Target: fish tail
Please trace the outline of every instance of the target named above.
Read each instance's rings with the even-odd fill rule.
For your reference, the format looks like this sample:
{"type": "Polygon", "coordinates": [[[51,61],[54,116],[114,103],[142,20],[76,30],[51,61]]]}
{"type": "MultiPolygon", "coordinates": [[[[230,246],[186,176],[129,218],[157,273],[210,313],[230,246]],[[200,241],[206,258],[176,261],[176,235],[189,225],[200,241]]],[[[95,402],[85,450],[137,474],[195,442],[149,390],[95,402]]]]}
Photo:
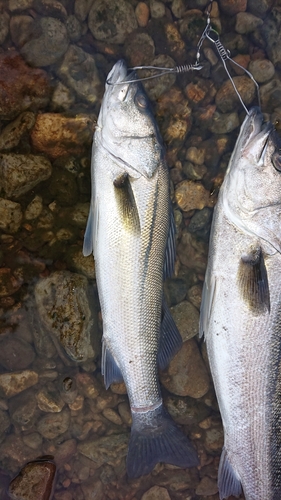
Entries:
{"type": "Polygon", "coordinates": [[[147,411],[132,411],[132,422],[131,435],[127,458],[127,471],[128,477],[133,478],[148,474],[158,462],[163,462],[175,465],[184,468],[195,466],[199,463],[196,451],[189,440],[178,427],[172,419],[161,403],[158,407],[147,411]]]}

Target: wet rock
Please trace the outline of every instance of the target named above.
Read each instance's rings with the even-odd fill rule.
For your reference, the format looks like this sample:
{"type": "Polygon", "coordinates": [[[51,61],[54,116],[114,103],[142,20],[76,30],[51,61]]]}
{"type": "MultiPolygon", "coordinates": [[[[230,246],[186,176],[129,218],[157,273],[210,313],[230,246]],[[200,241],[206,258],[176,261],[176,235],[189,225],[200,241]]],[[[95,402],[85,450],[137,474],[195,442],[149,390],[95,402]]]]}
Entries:
{"type": "Polygon", "coordinates": [[[129,404],[126,402],[119,403],[118,410],[123,422],[128,426],[131,426],[132,422],[132,420],[130,408],[129,404]]]}
{"type": "Polygon", "coordinates": [[[28,367],[33,361],[35,357],[34,351],[31,345],[27,342],[11,334],[4,337],[3,334],[0,338],[0,364],[7,370],[13,371],[16,370],[22,370],[28,367]]]}
{"type": "MultiPolygon", "coordinates": [[[[98,500],[99,499],[104,498],[105,492],[105,487],[101,481],[94,478],[89,478],[89,479],[83,482],[81,486],[84,496],[85,500],[87,498],[91,499],[92,496],[96,497],[96,499],[94,497],[93,500],[98,500]]],[[[64,498],[66,499],[57,499],[60,500],[71,500],[73,499],[68,499],[64,498]]]]}
{"type": "Polygon", "coordinates": [[[236,17],[236,21],[235,28],[236,32],[241,34],[245,34],[249,33],[253,31],[263,24],[263,20],[248,12],[239,12],[236,17]]]}
{"type": "Polygon", "coordinates": [[[75,98],[73,94],[70,89],[60,82],[59,81],[54,90],[51,101],[51,106],[53,111],[65,111],[69,110],[74,103],[75,102],[75,98]]]}
{"type": "Polygon", "coordinates": [[[199,182],[195,182],[190,180],[185,180],[177,184],[175,191],[175,199],[178,205],[183,211],[187,211],[197,209],[202,209],[207,206],[210,207],[214,206],[215,202],[214,197],[210,196],[210,192],[205,189],[203,185],[199,182]]]}
{"type": "Polygon", "coordinates": [[[66,271],[56,271],[46,278],[39,281],[35,287],[35,297],[41,321],[46,330],[52,333],[53,337],[57,340],[67,353],[69,357],[75,361],[84,361],[93,358],[97,355],[98,341],[96,334],[97,325],[91,309],[93,310],[93,303],[90,308],[87,293],[88,285],[87,280],[84,276],[66,271]]]}
{"type": "Polygon", "coordinates": [[[23,45],[20,49],[21,54],[30,65],[35,67],[46,66],[53,64],[59,60],[66,51],[69,45],[69,41],[66,27],[60,20],[53,17],[43,17],[38,19],[34,20],[34,25],[32,28],[32,38],[23,45]]]}
{"type": "Polygon", "coordinates": [[[279,68],[281,61],[281,34],[280,30],[281,22],[281,13],[279,7],[273,8],[267,16],[260,30],[262,36],[266,43],[266,51],[269,58],[275,67],[277,64],[279,68]]]}
{"type": "Polygon", "coordinates": [[[205,404],[195,400],[194,398],[188,397],[183,397],[169,396],[165,398],[165,405],[173,419],[177,423],[183,425],[188,425],[190,426],[196,424],[200,421],[205,418],[210,414],[210,410],[205,404]]]}
{"type": "Polygon", "coordinates": [[[82,247],[75,246],[68,249],[65,259],[70,270],[76,272],[85,276],[89,279],[95,279],[95,263],[93,255],[87,256],[89,257],[84,257],[82,251],[82,247]]]}
{"type": "Polygon", "coordinates": [[[34,395],[34,390],[30,389],[25,392],[20,394],[9,401],[9,412],[15,426],[19,426],[21,430],[29,430],[33,429],[36,420],[38,416],[38,410],[36,402],[34,395]]]}
{"type": "Polygon", "coordinates": [[[180,333],[183,341],[185,341],[193,337],[198,334],[199,330],[199,312],[189,301],[184,301],[171,308],[171,312],[180,333]]]}
{"type": "Polygon", "coordinates": [[[25,211],[24,215],[25,219],[29,221],[35,219],[39,217],[43,209],[43,201],[41,196],[37,195],[33,198],[33,199],[28,205],[25,211]]]}
{"type": "Polygon", "coordinates": [[[167,128],[163,130],[163,138],[169,148],[179,148],[182,146],[191,127],[191,121],[185,117],[179,116],[175,114],[174,116],[171,116],[167,125],[167,128]]]}
{"type": "Polygon", "coordinates": [[[139,2],[136,7],[135,12],[137,22],[139,26],[143,28],[147,26],[149,18],[149,15],[150,13],[148,5],[144,2],[139,2]]]}
{"type": "Polygon", "coordinates": [[[220,0],[220,7],[224,13],[228,16],[233,16],[239,13],[240,12],[245,12],[247,8],[247,0],[220,0]]]}
{"type": "Polygon", "coordinates": [[[71,460],[72,457],[76,454],[77,448],[76,444],[76,440],[72,439],[67,439],[67,440],[63,442],[59,442],[54,451],[52,445],[51,451],[54,456],[55,463],[56,463],[58,467],[60,467],[71,460]]]}
{"type": "Polygon", "coordinates": [[[222,447],[224,442],[224,438],[223,429],[221,425],[214,427],[206,430],[206,433],[204,443],[206,448],[208,452],[216,452],[220,451],[222,447]]]}
{"type": "Polygon", "coordinates": [[[80,98],[92,104],[96,103],[99,98],[100,100],[102,93],[102,87],[99,75],[94,58],[89,54],[81,49],[81,48],[71,44],[65,55],[62,63],[58,71],[59,76],[69,87],[77,93],[80,98]]]}
{"type": "Polygon", "coordinates": [[[252,13],[259,17],[264,18],[266,14],[270,7],[272,7],[272,0],[259,0],[259,3],[255,0],[248,0],[247,5],[247,10],[252,13]]]}
{"type": "Polygon", "coordinates": [[[15,120],[7,125],[2,131],[0,135],[0,151],[4,151],[12,149],[17,146],[25,133],[32,129],[35,122],[35,114],[31,112],[24,112],[18,116],[15,120]]]}
{"type": "Polygon", "coordinates": [[[9,0],[9,10],[12,12],[19,10],[25,10],[33,7],[33,1],[35,0],[9,0]]]}
{"type": "MultiPolygon", "coordinates": [[[[30,312],[30,321],[32,325],[32,332],[35,349],[38,355],[45,358],[49,359],[53,358],[56,354],[56,348],[47,331],[42,325],[40,320],[38,317],[38,313],[34,314],[33,311],[32,314],[30,312]]],[[[35,310],[33,308],[37,306],[33,302],[31,311],[35,310]]]]}
{"type": "Polygon", "coordinates": [[[128,37],[128,42],[125,51],[126,57],[129,61],[131,67],[137,66],[146,65],[150,63],[153,59],[155,55],[155,46],[152,38],[146,33],[134,33],[128,37]]]}
{"type": "Polygon", "coordinates": [[[50,177],[52,172],[52,167],[50,161],[42,156],[28,155],[21,155],[12,153],[0,154],[0,177],[1,175],[0,185],[8,197],[18,197],[29,191],[41,182],[44,181],[50,177]]]}
{"type": "Polygon", "coordinates": [[[205,165],[194,165],[193,163],[189,162],[184,162],[183,165],[183,172],[188,179],[193,180],[200,180],[204,177],[207,172],[207,169],[205,165]]]}
{"type": "Polygon", "coordinates": [[[68,404],[72,404],[75,400],[77,397],[78,393],[76,381],[74,376],[62,376],[59,385],[59,389],[61,397],[61,398],[64,402],[68,404]]]}
{"type": "Polygon", "coordinates": [[[114,465],[119,459],[127,455],[127,450],[129,439],[129,434],[119,434],[103,437],[93,440],[89,440],[86,442],[80,443],[77,448],[80,453],[93,461],[99,467],[104,464],[107,463],[114,465]]]}
{"type": "Polygon", "coordinates": [[[205,152],[203,148],[198,148],[193,146],[189,148],[188,148],[186,152],[186,159],[195,164],[196,165],[202,165],[204,162],[205,156],[205,152]]]}
{"type": "Polygon", "coordinates": [[[55,386],[51,382],[46,385],[36,394],[36,398],[39,409],[45,412],[56,413],[60,413],[65,404],[55,386]]]}
{"type": "MultiPolygon", "coordinates": [[[[175,74],[168,74],[158,79],[154,79],[143,82],[144,87],[148,95],[151,100],[157,100],[160,96],[166,92],[174,85],[176,78],[175,74]]],[[[158,55],[152,60],[150,64],[154,66],[163,67],[175,67],[176,65],[175,61],[167,55],[158,55]]],[[[143,76],[148,76],[145,71],[143,71],[143,76]]]]}
{"type": "Polygon", "coordinates": [[[49,439],[53,439],[66,432],[68,429],[70,422],[70,413],[68,409],[64,409],[58,413],[48,413],[39,420],[37,424],[37,430],[44,438],[49,439]]]}
{"type": "Polygon", "coordinates": [[[91,375],[90,374],[81,372],[77,374],[76,379],[77,388],[81,394],[90,399],[96,399],[98,396],[100,392],[100,387],[98,383],[96,378],[95,378],[91,375]]]}
{"type": "Polygon", "coordinates": [[[108,420],[116,425],[122,425],[122,420],[121,418],[116,411],[111,408],[105,408],[102,412],[103,416],[108,420]]]}
{"type": "Polygon", "coordinates": [[[21,286],[22,284],[22,280],[17,278],[12,272],[11,268],[6,268],[2,267],[4,268],[0,268],[0,297],[7,297],[17,292],[21,286]]]}
{"type": "Polygon", "coordinates": [[[34,18],[29,15],[15,15],[11,17],[10,26],[10,31],[12,40],[15,46],[19,49],[32,37],[32,33],[34,28],[34,18]]]}
{"type": "Polygon", "coordinates": [[[34,451],[23,443],[21,437],[14,434],[11,434],[6,437],[5,441],[1,444],[1,455],[0,460],[4,467],[4,468],[8,467],[10,471],[14,473],[18,472],[18,468],[28,461],[34,459],[34,451]]]}
{"type": "Polygon", "coordinates": [[[274,77],[275,71],[274,64],[273,66],[272,62],[267,59],[258,59],[250,62],[248,68],[257,82],[260,83],[264,83],[270,80],[274,77]]]}
{"type": "Polygon", "coordinates": [[[281,103],[281,84],[278,78],[273,78],[272,80],[260,86],[260,94],[261,104],[262,108],[267,110],[267,112],[275,112],[276,108],[280,107],[281,103]]]}
{"type": "Polygon", "coordinates": [[[82,35],[83,30],[83,26],[82,25],[76,16],[72,15],[71,15],[67,18],[66,25],[67,30],[69,38],[72,42],[76,42],[79,41],[82,35]]]}
{"type": "Polygon", "coordinates": [[[197,237],[186,230],[183,230],[182,236],[178,246],[178,255],[181,262],[184,265],[189,269],[193,269],[195,272],[199,272],[201,273],[205,271],[207,263],[207,245],[202,241],[197,238],[197,237]]]}
{"type": "Polygon", "coordinates": [[[38,450],[42,445],[43,440],[41,435],[39,433],[35,432],[31,432],[30,434],[24,434],[22,437],[24,444],[26,444],[26,445],[34,450],[38,450]]]}
{"type": "Polygon", "coordinates": [[[16,117],[22,112],[31,108],[42,108],[48,103],[49,99],[50,89],[46,73],[42,70],[32,68],[26,64],[20,55],[16,51],[12,50],[8,52],[0,54],[0,119],[10,120],[16,117]]]}
{"type": "Polygon", "coordinates": [[[159,486],[155,485],[144,493],[141,498],[141,500],[170,500],[171,498],[169,494],[167,489],[159,486]]]}
{"type": "MultiPolygon", "coordinates": [[[[228,80],[222,84],[216,95],[216,103],[219,109],[224,113],[231,111],[237,108],[239,101],[238,97],[234,89],[230,80],[228,80]]],[[[246,106],[249,106],[255,96],[256,90],[255,84],[251,79],[246,76],[234,76],[233,80],[238,91],[242,99],[246,106]]]]}
{"type": "Polygon", "coordinates": [[[76,179],[74,175],[68,171],[64,169],[58,169],[54,171],[49,184],[49,192],[54,198],[59,201],[60,206],[72,206],[76,204],[78,199],[78,189],[76,179]]]}
{"type": "Polygon", "coordinates": [[[177,353],[170,363],[168,369],[160,374],[160,380],[166,389],[175,394],[181,396],[189,396],[195,398],[199,398],[205,395],[209,388],[210,382],[209,377],[195,340],[191,339],[183,343],[181,350],[177,353]]]}
{"type": "Polygon", "coordinates": [[[75,0],[75,3],[74,8],[75,14],[79,20],[83,22],[86,18],[88,15],[94,0],[75,0]]]}
{"type": "Polygon", "coordinates": [[[24,370],[16,372],[8,373],[4,373],[0,374],[0,396],[3,397],[10,398],[32,386],[38,383],[38,374],[31,370],[24,370]]]}
{"type": "Polygon", "coordinates": [[[204,476],[201,480],[195,491],[197,495],[207,496],[215,495],[218,491],[218,487],[217,482],[213,479],[207,476],[204,476]]]}
{"type": "Polygon", "coordinates": [[[239,118],[237,112],[228,113],[224,113],[222,114],[218,112],[215,112],[214,114],[212,123],[209,129],[212,133],[221,134],[229,133],[236,129],[236,128],[240,126],[239,118]]]}
{"type": "Polygon", "coordinates": [[[36,461],[29,463],[23,467],[18,475],[11,482],[9,488],[9,496],[15,500],[35,500],[50,500],[52,493],[55,479],[56,467],[54,463],[46,460],[36,461]]]}
{"type": "Polygon", "coordinates": [[[58,113],[45,113],[37,116],[37,118],[31,134],[32,143],[34,148],[39,151],[54,159],[65,156],[74,155],[79,155],[83,153],[86,147],[90,145],[93,133],[93,121],[86,115],[78,115],[75,117],[68,117],[58,113]]]}
{"type": "Polygon", "coordinates": [[[156,0],[150,0],[150,9],[151,17],[154,18],[160,18],[164,16],[165,14],[165,7],[164,3],[160,2],[156,0]]]}
{"type": "Polygon", "coordinates": [[[0,10],[0,44],[1,46],[4,42],[9,32],[9,26],[10,18],[9,14],[1,9],[0,10]]]}
{"type": "Polygon", "coordinates": [[[7,412],[2,410],[0,410],[0,443],[2,442],[5,435],[6,430],[10,427],[10,419],[7,412]]]}
{"type": "Polygon", "coordinates": [[[200,309],[202,294],[202,286],[200,285],[195,285],[190,288],[189,289],[187,294],[188,296],[189,301],[199,310],[200,309]]]}
{"type": "Polygon", "coordinates": [[[203,229],[208,226],[211,220],[212,214],[212,210],[207,207],[205,207],[201,210],[196,212],[193,217],[192,217],[189,225],[188,228],[190,232],[197,232],[203,229]]]}
{"type": "Polygon", "coordinates": [[[89,13],[88,23],[90,31],[97,40],[105,40],[109,43],[123,43],[128,35],[135,29],[137,28],[137,23],[134,11],[132,5],[124,0],[119,0],[118,4],[114,4],[109,0],[96,0],[94,3],[89,13]]]}
{"type": "Polygon", "coordinates": [[[39,13],[44,16],[48,16],[57,18],[63,21],[67,20],[67,12],[65,8],[62,4],[62,3],[56,0],[34,0],[33,3],[33,8],[39,13]]]}
{"type": "Polygon", "coordinates": [[[183,279],[179,278],[170,278],[165,281],[164,286],[165,295],[167,302],[169,306],[173,306],[179,303],[185,298],[186,294],[186,283],[183,279]]]}

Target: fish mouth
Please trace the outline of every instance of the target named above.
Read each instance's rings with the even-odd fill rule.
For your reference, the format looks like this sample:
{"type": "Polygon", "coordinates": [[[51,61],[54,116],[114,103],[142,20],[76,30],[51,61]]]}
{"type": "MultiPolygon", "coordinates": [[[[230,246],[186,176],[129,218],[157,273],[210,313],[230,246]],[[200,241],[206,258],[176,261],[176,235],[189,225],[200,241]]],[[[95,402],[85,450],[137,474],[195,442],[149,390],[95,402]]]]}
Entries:
{"type": "Polygon", "coordinates": [[[107,84],[112,85],[123,82],[125,82],[127,77],[127,66],[125,60],[121,59],[115,63],[115,64],[109,73],[107,77],[107,84]]]}
{"type": "Polygon", "coordinates": [[[272,135],[274,128],[271,122],[263,123],[263,116],[259,107],[255,107],[251,109],[242,126],[238,143],[238,147],[241,152],[241,156],[244,157],[250,156],[259,164],[264,161],[269,139],[272,135]]]}

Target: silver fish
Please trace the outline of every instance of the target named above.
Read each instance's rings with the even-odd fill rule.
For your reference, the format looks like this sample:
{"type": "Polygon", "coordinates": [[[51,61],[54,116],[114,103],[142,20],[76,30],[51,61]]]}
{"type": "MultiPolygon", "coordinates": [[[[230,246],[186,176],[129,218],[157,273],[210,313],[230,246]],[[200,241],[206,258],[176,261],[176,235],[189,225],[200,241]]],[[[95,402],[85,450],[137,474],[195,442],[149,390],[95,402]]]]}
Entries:
{"type": "Polygon", "coordinates": [[[210,364],[223,423],[225,438],[219,469],[218,482],[220,499],[225,499],[231,495],[238,496],[243,490],[246,500],[281,500],[281,168],[280,143],[271,123],[262,126],[263,119],[259,108],[252,108],[242,125],[220,192],[213,219],[210,242],[209,259],[205,279],[201,309],[200,330],[205,336],[210,364]]]}
{"type": "Polygon", "coordinates": [[[133,420],[127,460],[127,472],[130,477],[137,477],[148,472],[160,461],[184,467],[197,465],[198,458],[188,439],[181,432],[163,407],[158,378],[158,369],[166,366],[181,344],[181,338],[163,298],[163,278],[172,274],[175,256],[174,227],[170,206],[168,169],[164,159],[164,150],[159,132],[146,95],[139,82],[125,83],[136,78],[135,74],[127,74],[126,63],[121,60],[116,63],[109,75],[94,137],[92,159],[92,193],[91,206],[84,241],[84,256],[94,252],[97,283],[103,320],[103,338],[102,371],[107,388],[112,382],[124,380],[127,388],[133,420]]]}

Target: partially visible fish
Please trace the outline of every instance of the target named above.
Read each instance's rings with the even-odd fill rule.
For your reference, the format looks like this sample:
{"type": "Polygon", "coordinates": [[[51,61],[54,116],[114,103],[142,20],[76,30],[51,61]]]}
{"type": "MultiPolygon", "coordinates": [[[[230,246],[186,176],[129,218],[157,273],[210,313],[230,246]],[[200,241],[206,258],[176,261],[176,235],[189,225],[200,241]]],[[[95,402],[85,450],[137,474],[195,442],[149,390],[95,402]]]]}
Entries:
{"type": "Polygon", "coordinates": [[[225,433],[224,446],[220,462],[218,481],[220,499],[225,499],[231,495],[238,496],[243,490],[246,500],[281,500],[281,166],[280,141],[270,122],[262,127],[263,118],[259,108],[253,108],[245,118],[221,188],[213,219],[210,243],[208,267],[206,273],[201,309],[200,330],[205,336],[209,359],[225,433]]]}
{"type": "Polygon", "coordinates": [[[140,83],[125,83],[137,77],[134,73],[127,75],[127,68],[124,61],[118,61],[109,74],[105,92],[94,137],[92,159],[92,196],[90,212],[84,240],[84,255],[88,255],[93,251],[95,258],[96,276],[103,320],[103,339],[102,370],[107,388],[112,382],[124,380],[127,388],[132,414],[132,426],[127,461],[127,472],[130,477],[137,477],[147,473],[160,461],[184,467],[198,465],[197,455],[186,436],[177,427],[163,406],[158,377],[158,366],[165,367],[181,345],[181,338],[163,298],[163,278],[172,274],[175,256],[174,225],[170,204],[168,168],[164,160],[164,151],[160,135],[146,95],[140,83]]]}

